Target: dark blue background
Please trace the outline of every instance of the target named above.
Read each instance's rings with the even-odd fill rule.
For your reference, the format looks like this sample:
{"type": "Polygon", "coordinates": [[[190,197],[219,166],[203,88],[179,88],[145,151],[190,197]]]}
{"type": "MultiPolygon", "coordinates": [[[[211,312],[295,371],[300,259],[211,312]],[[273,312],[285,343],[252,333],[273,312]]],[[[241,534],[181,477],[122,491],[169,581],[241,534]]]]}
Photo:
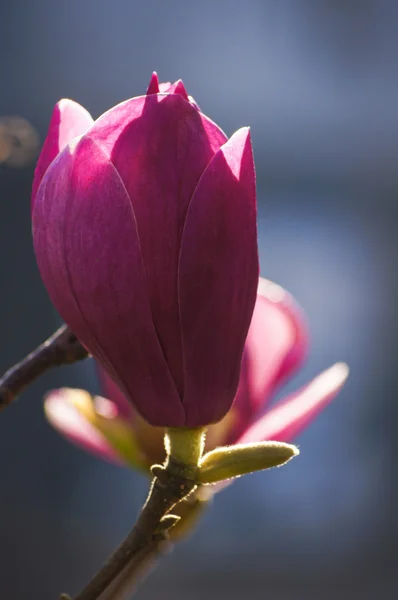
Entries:
{"type": "MultiPolygon", "coordinates": [[[[352,368],[350,380],[338,399],[299,440],[301,456],[285,468],[244,478],[219,495],[194,536],[166,558],[140,591],[141,598],[289,600],[393,599],[397,591],[398,528],[396,514],[398,482],[395,441],[397,437],[398,175],[398,4],[391,0],[335,1],[205,0],[201,2],[112,0],[18,1],[0,3],[0,116],[18,115],[27,119],[44,137],[54,103],[63,95],[81,102],[95,116],[127,97],[142,94],[155,68],[163,81],[181,77],[204,111],[229,134],[242,125],[252,126],[258,183],[261,273],[291,290],[309,315],[313,338],[312,354],[305,368],[287,388],[291,390],[337,360],[346,360],[352,368]]],[[[44,421],[41,398],[48,388],[66,385],[96,388],[92,367],[87,363],[49,373],[0,418],[0,599],[55,599],[60,591],[77,592],[128,530],[146,493],[146,481],[135,474],[98,461],[68,445],[44,421]]],[[[39,278],[32,250],[29,201],[33,164],[18,169],[0,164],[0,367],[2,371],[42,341],[59,323],[39,278]]]]}

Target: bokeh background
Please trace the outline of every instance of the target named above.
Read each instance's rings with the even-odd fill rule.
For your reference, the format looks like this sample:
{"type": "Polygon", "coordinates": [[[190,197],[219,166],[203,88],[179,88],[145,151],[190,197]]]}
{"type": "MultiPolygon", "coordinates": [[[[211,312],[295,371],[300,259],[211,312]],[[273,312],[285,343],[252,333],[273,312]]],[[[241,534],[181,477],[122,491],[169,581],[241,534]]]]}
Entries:
{"type": "MultiPolygon", "coordinates": [[[[339,397],[300,438],[301,457],[283,469],[244,478],[219,495],[194,535],[175,549],[143,585],[137,598],[232,599],[313,600],[395,598],[398,591],[398,478],[396,461],[398,361],[398,4],[392,0],[241,0],[188,2],[180,0],[69,0],[1,1],[0,10],[0,302],[1,372],[31,350],[58,326],[59,320],[47,297],[36,268],[31,243],[29,198],[36,152],[44,137],[53,106],[60,97],[73,97],[96,116],[122,99],[143,93],[154,68],[163,80],[183,78],[188,90],[229,135],[241,125],[251,125],[258,176],[259,225],[262,274],[291,290],[308,314],[314,343],[306,368],[286,388],[298,386],[335,361],[346,360],[351,366],[351,378],[339,397]]],[[[56,599],[60,590],[76,593],[127,532],[145,496],[147,483],[141,476],[103,463],[66,444],[45,422],[41,400],[47,388],[65,385],[98,389],[90,362],[48,373],[0,418],[0,599],[56,599]]]]}

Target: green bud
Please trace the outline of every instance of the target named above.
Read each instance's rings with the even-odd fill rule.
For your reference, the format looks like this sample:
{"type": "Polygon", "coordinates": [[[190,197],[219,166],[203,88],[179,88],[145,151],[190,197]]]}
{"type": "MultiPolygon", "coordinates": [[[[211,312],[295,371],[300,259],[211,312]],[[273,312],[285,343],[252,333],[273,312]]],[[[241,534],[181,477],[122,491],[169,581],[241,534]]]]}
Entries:
{"type": "Polygon", "coordinates": [[[200,461],[197,479],[197,484],[209,484],[237,477],[257,471],[283,465],[293,457],[299,454],[299,450],[296,446],[280,442],[271,441],[248,444],[244,444],[221,447],[214,450],[204,455],[200,461]]]}

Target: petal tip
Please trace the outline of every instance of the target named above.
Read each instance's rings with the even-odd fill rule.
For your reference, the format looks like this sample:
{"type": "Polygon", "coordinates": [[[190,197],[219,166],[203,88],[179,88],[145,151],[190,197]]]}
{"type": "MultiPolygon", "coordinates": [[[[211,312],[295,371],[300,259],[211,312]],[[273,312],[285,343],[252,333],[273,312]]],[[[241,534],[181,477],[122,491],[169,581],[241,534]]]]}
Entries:
{"type": "Polygon", "coordinates": [[[156,71],[153,71],[147,90],[146,95],[150,95],[159,93],[159,83],[158,76],[156,71]]]}
{"type": "Polygon", "coordinates": [[[71,105],[77,105],[78,103],[69,98],[61,98],[56,104],[55,106],[55,110],[59,110],[62,111],[66,109],[71,105]]]}
{"type": "Polygon", "coordinates": [[[180,78],[173,85],[170,91],[170,92],[181,96],[189,102],[189,97],[183,82],[180,78]]]}
{"type": "Polygon", "coordinates": [[[247,140],[247,139],[251,141],[251,130],[249,126],[244,126],[240,128],[233,134],[233,135],[243,140],[247,140]]]}
{"type": "Polygon", "coordinates": [[[326,372],[331,379],[333,379],[336,385],[342,386],[346,381],[349,375],[350,371],[348,364],[344,362],[337,362],[326,372]]]}

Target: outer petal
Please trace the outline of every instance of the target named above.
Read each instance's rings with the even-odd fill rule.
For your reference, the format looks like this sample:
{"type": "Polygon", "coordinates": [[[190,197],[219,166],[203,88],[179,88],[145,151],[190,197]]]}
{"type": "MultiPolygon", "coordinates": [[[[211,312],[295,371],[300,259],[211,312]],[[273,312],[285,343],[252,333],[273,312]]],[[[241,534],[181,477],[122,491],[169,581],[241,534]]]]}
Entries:
{"type": "Polygon", "coordinates": [[[52,391],[48,394],[45,403],[45,409],[46,415],[51,424],[64,436],[71,442],[103,459],[119,464],[123,464],[123,459],[115,450],[107,440],[84,416],[71,401],[70,393],[80,392],[84,395],[88,394],[82,390],[76,390],[61,389],[52,391]]]}
{"type": "Polygon", "coordinates": [[[183,392],[182,358],[177,290],[178,259],[183,227],[189,202],[201,175],[214,154],[226,140],[226,136],[218,127],[192,106],[179,94],[151,94],[147,96],[132,99],[117,106],[103,115],[90,130],[89,136],[105,149],[123,180],[135,214],[145,268],[148,294],[155,327],[168,364],[181,396],[183,392]]]}
{"type": "Polygon", "coordinates": [[[160,346],[153,323],[146,291],[146,282],[136,224],[129,198],[117,172],[104,152],[89,138],[83,138],[75,147],[67,148],[50,167],[39,190],[33,215],[34,244],[40,271],[54,305],[82,342],[117,381],[139,412],[152,424],[176,426],[184,425],[184,414],[181,402],[160,346]]]}
{"type": "Polygon", "coordinates": [[[201,178],[190,205],[182,239],[179,269],[179,295],[184,363],[185,385],[183,402],[186,415],[186,426],[197,426],[220,420],[228,412],[236,393],[244,344],[254,308],[258,278],[258,268],[254,166],[249,131],[245,128],[235,133],[229,141],[218,151],[201,178]]]}
{"type": "Polygon", "coordinates": [[[314,420],[319,413],[331,402],[343,386],[348,376],[348,366],[343,363],[338,363],[319,375],[308,384],[279,403],[251,426],[240,438],[237,443],[273,440],[288,442],[294,438],[314,420]]]}
{"type": "Polygon", "coordinates": [[[93,122],[91,115],[80,104],[68,99],[63,99],[57,103],[54,109],[50,123],[47,136],[37,163],[33,180],[32,195],[32,207],[36,197],[37,191],[41,181],[45,173],[49,166],[55,158],[66,146],[73,138],[83,135],[93,122]]]}

